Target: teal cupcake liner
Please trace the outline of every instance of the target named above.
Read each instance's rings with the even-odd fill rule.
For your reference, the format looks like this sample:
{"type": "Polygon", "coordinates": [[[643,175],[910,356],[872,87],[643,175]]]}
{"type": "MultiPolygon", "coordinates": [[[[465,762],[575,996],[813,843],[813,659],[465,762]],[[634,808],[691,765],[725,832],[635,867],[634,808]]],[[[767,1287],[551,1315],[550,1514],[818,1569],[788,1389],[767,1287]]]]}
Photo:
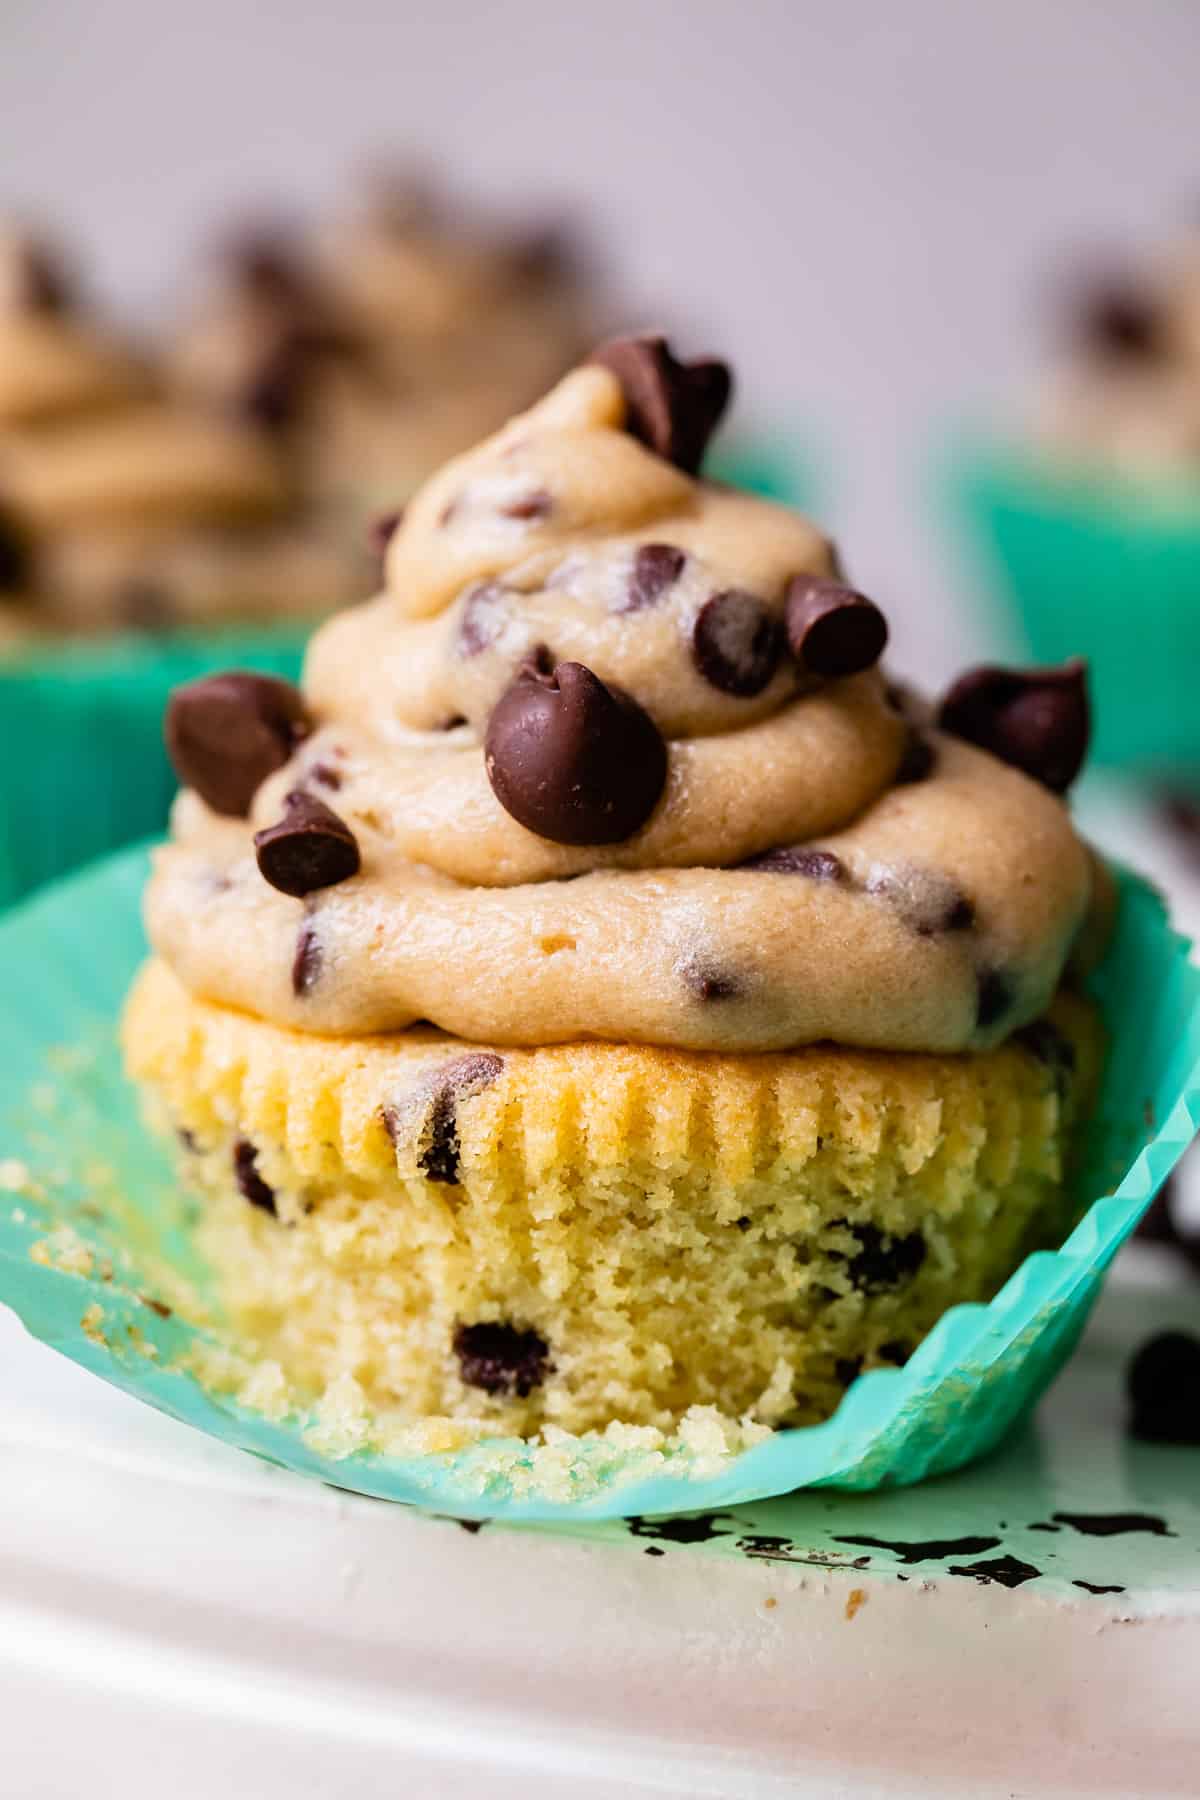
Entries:
{"type": "Polygon", "coordinates": [[[177,784],[163,747],[162,720],[168,694],[178,684],[225,667],[251,668],[295,679],[301,667],[306,628],[293,626],[155,638],[127,634],[101,643],[66,644],[0,660],[0,704],[6,754],[0,761],[0,907],[114,849],[162,831],[177,784]]]}
{"type": "Polygon", "coordinates": [[[1109,1263],[1196,1132],[1200,1117],[1200,975],[1152,889],[1121,873],[1119,918],[1108,955],[1091,983],[1114,1040],[1078,1183],[1080,1221],[1060,1249],[1030,1255],[991,1302],[949,1310],[903,1369],[867,1372],[852,1385],[835,1415],[820,1425],[778,1433],[733,1457],[711,1463],[651,1444],[582,1439],[547,1447],[495,1439],[443,1454],[331,1456],[314,1444],[308,1418],[274,1419],[204,1389],[181,1364],[209,1335],[176,1312],[165,1318],[155,1306],[155,1272],[164,1262],[203,1296],[207,1279],[188,1234],[189,1201],[180,1193],[163,1149],[142,1129],[135,1097],[121,1073],[114,1026],[124,993],[145,949],[139,914],[147,853],[136,849],[58,885],[0,923],[0,1295],[36,1337],[128,1392],[234,1446],[341,1487],[462,1517],[549,1520],[715,1509],[812,1485],[861,1490],[908,1483],[958,1467],[992,1448],[1037,1399],[1077,1341],[1109,1263]]]}
{"type": "Polygon", "coordinates": [[[1156,774],[1200,776],[1200,708],[1196,701],[1196,673],[1200,668],[1200,483],[1147,485],[1065,473],[1014,452],[962,449],[950,464],[949,497],[976,560],[1003,647],[1040,663],[1054,663],[1082,653],[1089,660],[1094,712],[1092,763],[1156,774]]]}
{"type": "MultiPolygon", "coordinates": [[[[178,684],[221,669],[242,667],[298,679],[311,621],[154,637],[129,634],[96,643],[62,643],[0,658],[0,708],[7,754],[0,761],[0,908],[106,853],[163,831],[177,784],[162,743],[162,718],[168,694],[178,684]]],[[[767,497],[795,504],[810,487],[809,468],[795,447],[783,439],[740,439],[713,454],[711,472],[719,478],[767,497]]]]}

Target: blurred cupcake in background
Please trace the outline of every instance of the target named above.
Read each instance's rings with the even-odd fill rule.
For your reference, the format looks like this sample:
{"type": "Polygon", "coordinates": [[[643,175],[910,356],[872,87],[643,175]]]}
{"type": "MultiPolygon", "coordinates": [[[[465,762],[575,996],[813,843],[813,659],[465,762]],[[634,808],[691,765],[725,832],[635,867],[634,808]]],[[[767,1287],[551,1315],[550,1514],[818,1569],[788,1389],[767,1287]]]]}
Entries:
{"type": "Polygon", "coordinates": [[[400,507],[433,469],[523,408],[572,365],[595,334],[597,315],[590,284],[565,231],[501,229],[468,215],[429,185],[386,170],[361,182],[346,206],[307,235],[274,225],[240,234],[227,245],[212,286],[184,323],[171,357],[175,378],[185,392],[255,420],[272,433],[305,504],[340,521],[357,543],[368,518],[400,507]]]}
{"type": "Polygon", "coordinates": [[[1059,356],[1027,410],[1024,428],[1008,443],[973,444],[957,461],[954,490],[981,559],[1007,650],[1016,637],[1035,660],[1055,661],[1079,651],[1090,659],[1096,715],[1096,761],[1187,782],[1200,777],[1200,714],[1194,700],[1194,669],[1200,665],[1200,234],[1143,269],[1095,270],[1066,289],[1059,356]]]}

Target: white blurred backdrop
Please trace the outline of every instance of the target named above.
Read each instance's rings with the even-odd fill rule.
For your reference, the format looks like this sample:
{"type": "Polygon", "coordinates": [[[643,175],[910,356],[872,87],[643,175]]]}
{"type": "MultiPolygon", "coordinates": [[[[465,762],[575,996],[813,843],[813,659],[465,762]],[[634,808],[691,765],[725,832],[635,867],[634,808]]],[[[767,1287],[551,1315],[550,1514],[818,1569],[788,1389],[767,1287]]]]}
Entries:
{"type": "Polygon", "coordinates": [[[5,201],[51,219],[82,241],[102,293],[144,310],[161,303],[169,271],[215,221],[265,202],[325,202],[363,153],[391,148],[446,165],[467,191],[522,216],[578,201],[631,298],[630,319],[685,321],[685,343],[729,355],[740,374],[743,418],[786,425],[808,439],[828,463],[826,515],[840,533],[852,574],[892,611],[900,663],[941,674],[969,653],[953,565],[929,517],[928,459],[948,421],[1013,403],[1013,387],[1036,361],[1039,279],[1063,247],[1151,243],[1200,213],[1200,7],[1192,0],[677,0],[338,0],[9,0],[0,11],[0,140],[5,201]]]}

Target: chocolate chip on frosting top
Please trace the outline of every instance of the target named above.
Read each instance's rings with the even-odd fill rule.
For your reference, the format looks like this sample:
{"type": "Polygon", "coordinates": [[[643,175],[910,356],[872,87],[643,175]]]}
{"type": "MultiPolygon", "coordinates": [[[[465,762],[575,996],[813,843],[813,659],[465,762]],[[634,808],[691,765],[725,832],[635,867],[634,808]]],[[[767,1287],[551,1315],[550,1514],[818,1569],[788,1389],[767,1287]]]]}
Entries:
{"type": "Polygon", "coordinates": [[[888,631],[879,607],[844,584],[828,540],[797,514],[694,475],[730,385],[719,364],[679,362],[658,338],[605,347],[531,410],[429,480],[387,538],[384,592],[322,628],[310,646],[302,697],[266,709],[248,690],[241,736],[263,774],[241,818],[228,800],[243,793],[215,750],[215,786],[194,753],[177,766],[200,790],[182,793],[148,893],[153,944],[195,994],[324,1034],[392,1031],[423,1019],[477,1043],[533,1045],[591,1037],[701,1049],[769,1050],[824,1040],[894,1050],[956,1051],[994,1044],[1042,1012],[1098,905],[1096,867],[1060,800],[1087,725],[1079,671],[979,680],[949,697],[939,730],[889,689],[875,665],[888,631]],[[272,733],[274,718],[305,723],[291,747],[272,733]]]}

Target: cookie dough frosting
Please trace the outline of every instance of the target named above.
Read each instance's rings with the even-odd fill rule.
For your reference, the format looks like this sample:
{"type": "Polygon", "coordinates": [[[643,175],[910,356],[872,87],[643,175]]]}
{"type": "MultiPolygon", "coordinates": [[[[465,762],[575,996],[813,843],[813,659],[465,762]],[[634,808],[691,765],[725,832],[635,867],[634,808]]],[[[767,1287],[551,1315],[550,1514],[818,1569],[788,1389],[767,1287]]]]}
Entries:
{"type": "Polygon", "coordinates": [[[235,673],[178,692],[167,736],[185,784],[147,896],[151,942],[192,993],[304,1031],[342,1035],[396,1031],[422,1019],[470,1041],[534,1046],[591,1037],[692,1049],[769,1050],[823,1041],[893,1050],[955,1051],[991,1046],[1045,1010],[1093,908],[1094,865],[1060,798],[1082,760],[1088,726],[1081,670],[971,672],[947,696],[936,724],[888,687],[876,665],[887,631],[877,607],[844,584],[830,543],[800,516],[695,475],[730,382],[720,363],[678,364],[660,339],[614,342],[480,448],[448,464],[416,497],[390,537],[383,594],[326,625],[310,647],[303,692],[235,673]]]}

